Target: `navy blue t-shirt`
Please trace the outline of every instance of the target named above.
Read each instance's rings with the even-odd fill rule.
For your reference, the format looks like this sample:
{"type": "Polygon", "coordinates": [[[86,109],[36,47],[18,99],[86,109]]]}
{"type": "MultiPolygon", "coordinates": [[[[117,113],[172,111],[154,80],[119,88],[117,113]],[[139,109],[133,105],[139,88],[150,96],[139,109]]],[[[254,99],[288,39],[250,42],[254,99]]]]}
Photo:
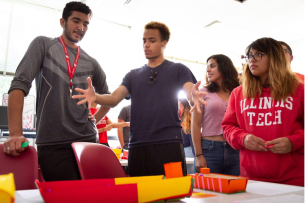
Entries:
{"type": "Polygon", "coordinates": [[[155,144],[161,144],[177,142],[183,143],[183,139],[181,133],[181,121],[178,114],[178,93],[186,82],[196,83],[197,82],[191,71],[184,65],[179,63],[175,63],[165,60],[162,64],[154,68],[150,68],[147,64],[140,68],[131,70],[130,72],[126,74],[121,85],[125,86],[129,91],[131,98],[131,112],[130,139],[129,148],[130,148],[155,144]],[[156,79],[152,84],[149,84],[149,79],[152,75],[151,69],[152,71],[157,72],[156,79]]]}

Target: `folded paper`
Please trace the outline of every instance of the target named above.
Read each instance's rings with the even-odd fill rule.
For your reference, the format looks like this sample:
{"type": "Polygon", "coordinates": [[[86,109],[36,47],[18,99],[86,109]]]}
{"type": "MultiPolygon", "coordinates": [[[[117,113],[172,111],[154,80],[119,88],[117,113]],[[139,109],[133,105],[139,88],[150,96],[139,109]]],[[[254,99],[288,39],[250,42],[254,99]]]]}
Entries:
{"type": "Polygon", "coordinates": [[[14,178],[12,173],[11,173],[4,175],[0,175],[0,197],[1,203],[13,203],[15,198],[15,187],[14,178]]]}
{"type": "Polygon", "coordinates": [[[190,175],[195,179],[194,187],[200,189],[209,190],[217,192],[225,193],[230,194],[228,193],[244,192],[246,189],[248,178],[235,176],[211,173],[207,174],[198,173],[190,175]]]}
{"type": "Polygon", "coordinates": [[[133,202],[146,202],[163,200],[191,196],[192,192],[192,176],[187,176],[178,178],[164,179],[162,175],[157,176],[131,177],[108,179],[96,179],[86,180],[66,181],[44,182],[35,181],[43,198],[46,203],[61,202],[110,202],[133,202]]]}

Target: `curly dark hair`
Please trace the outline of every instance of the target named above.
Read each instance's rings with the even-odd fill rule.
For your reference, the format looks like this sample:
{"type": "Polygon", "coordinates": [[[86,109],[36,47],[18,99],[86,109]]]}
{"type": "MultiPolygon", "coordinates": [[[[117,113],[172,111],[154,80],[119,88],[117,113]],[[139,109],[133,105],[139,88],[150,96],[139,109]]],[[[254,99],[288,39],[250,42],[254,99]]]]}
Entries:
{"type": "Polygon", "coordinates": [[[69,16],[71,16],[73,11],[76,11],[84,13],[87,15],[90,15],[90,17],[92,16],[92,12],[90,8],[85,4],[81,2],[72,1],[72,2],[67,3],[64,9],[62,14],[62,18],[63,18],[67,21],[69,16]]]}
{"type": "Polygon", "coordinates": [[[217,54],[219,55],[214,55],[210,56],[207,60],[207,64],[209,60],[212,59],[216,60],[218,65],[218,71],[222,73],[223,80],[221,86],[221,87],[219,87],[216,83],[208,81],[208,77],[206,75],[206,86],[208,91],[211,92],[216,92],[221,88],[221,89],[225,90],[229,90],[231,93],[233,90],[233,89],[239,86],[238,73],[232,62],[230,58],[225,55],[221,54],[217,54]]]}
{"type": "Polygon", "coordinates": [[[161,41],[167,40],[166,41],[168,42],[170,37],[170,33],[169,29],[164,23],[156,22],[153,21],[149,23],[144,26],[144,28],[145,30],[150,29],[158,29],[161,37],[161,41]]]}

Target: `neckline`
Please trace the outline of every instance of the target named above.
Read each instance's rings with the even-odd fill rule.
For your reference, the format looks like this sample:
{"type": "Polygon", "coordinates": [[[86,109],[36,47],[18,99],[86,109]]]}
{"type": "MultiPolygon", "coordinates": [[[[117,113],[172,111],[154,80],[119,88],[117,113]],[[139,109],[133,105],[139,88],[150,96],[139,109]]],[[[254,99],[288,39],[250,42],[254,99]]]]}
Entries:
{"type": "Polygon", "coordinates": [[[215,93],[219,99],[225,103],[228,103],[229,99],[228,100],[228,101],[223,100],[217,93],[216,91],[215,93]]]}
{"type": "MultiPolygon", "coordinates": [[[[78,48],[75,49],[71,47],[64,42],[66,47],[68,48],[66,49],[70,49],[69,50],[77,52],[77,50],[78,48]]],[[[60,41],[59,36],[58,38],[57,38],[60,43],[60,41]]],[[[79,45],[78,47],[81,49],[81,48],[79,45]]]]}
{"type": "Polygon", "coordinates": [[[166,58],[162,63],[155,67],[151,67],[147,65],[149,64],[145,64],[145,66],[149,68],[151,70],[155,70],[162,66],[163,65],[167,62],[166,58]]]}
{"type": "MultiPolygon", "coordinates": [[[[71,47],[66,44],[66,47],[71,50],[77,52],[77,48],[75,49],[71,47]]],[[[80,47],[79,46],[79,48],[80,48],[80,47]]]]}

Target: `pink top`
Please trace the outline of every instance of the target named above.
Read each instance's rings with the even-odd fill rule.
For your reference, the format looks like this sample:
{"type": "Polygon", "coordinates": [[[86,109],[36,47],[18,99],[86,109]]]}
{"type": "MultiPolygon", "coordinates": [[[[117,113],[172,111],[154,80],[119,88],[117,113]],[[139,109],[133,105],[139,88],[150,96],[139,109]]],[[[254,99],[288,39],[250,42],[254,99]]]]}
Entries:
{"type": "Polygon", "coordinates": [[[227,102],[223,100],[214,92],[215,93],[208,92],[206,87],[203,88],[199,90],[202,91],[209,93],[207,95],[203,96],[203,99],[209,104],[207,105],[203,105],[203,109],[202,126],[201,124],[202,130],[202,137],[219,135],[223,134],[223,130],[221,126],[224,117],[228,102],[227,102]]]}

